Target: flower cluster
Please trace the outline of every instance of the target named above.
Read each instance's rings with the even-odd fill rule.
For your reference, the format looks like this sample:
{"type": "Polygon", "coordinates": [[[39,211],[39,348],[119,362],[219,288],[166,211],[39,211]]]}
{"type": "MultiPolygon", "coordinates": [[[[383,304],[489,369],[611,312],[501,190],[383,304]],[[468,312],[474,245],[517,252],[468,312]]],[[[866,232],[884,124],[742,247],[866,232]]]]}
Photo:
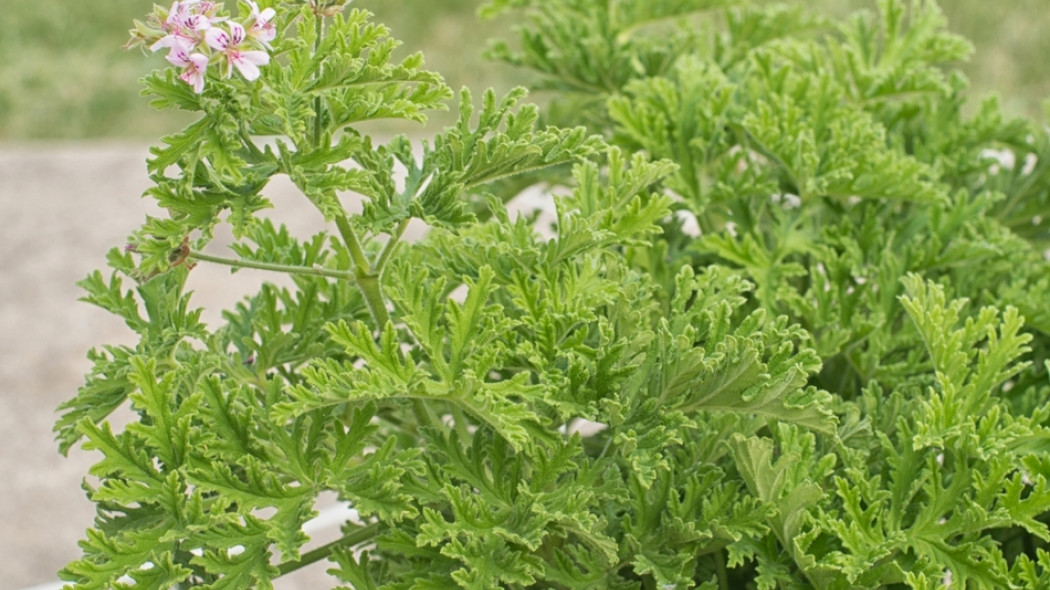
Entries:
{"type": "Polygon", "coordinates": [[[208,67],[213,64],[220,67],[224,78],[229,78],[235,68],[245,79],[252,81],[260,77],[259,67],[269,63],[270,42],[277,36],[273,20],[276,13],[272,8],[260,9],[255,0],[247,0],[243,3],[249,8],[249,15],[241,23],[219,13],[223,4],[205,0],[176,0],[167,11],[157,6],[147,26],[137,22],[137,28],[131,31],[132,37],[131,45],[146,44],[153,52],[168,49],[167,60],[183,70],[179,77],[198,93],[203,91],[208,67]]]}

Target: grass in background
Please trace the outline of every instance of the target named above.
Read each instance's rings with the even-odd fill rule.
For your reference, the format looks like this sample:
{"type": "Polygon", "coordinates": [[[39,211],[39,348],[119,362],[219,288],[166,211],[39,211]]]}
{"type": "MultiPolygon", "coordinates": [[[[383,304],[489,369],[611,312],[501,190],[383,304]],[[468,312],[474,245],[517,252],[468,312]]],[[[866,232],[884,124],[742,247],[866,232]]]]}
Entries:
{"type": "MultiPolygon", "coordinates": [[[[153,5],[153,0],[107,0],[103,2],[64,0],[4,0],[4,14],[0,29],[0,132],[0,140],[108,138],[155,138],[161,134],[176,131],[189,121],[188,114],[153,111],[139,94],[138,79],[153,68],[166,65],[161,55],[143,56],[140,51],[125,52],[121,49],[133,18],[143,18],[153,5]]],[[[998,93],[1010,113],[1040,116],[1040,102],[1050,96],[1050,70],[1045,57],[1050,54],[1050,15],[1045,0],[1018,0],[991,4],[984,0],[940,0],[953,30],[971,39],[978,48],[972,62],[963,66],[976,94],[998,93]]],[[[477,94],[491,85],[502,89],[527,81],[526,75],[480,57],[487,38],[507,34],[508,22],[480,23],[473,13],[482,0],[359,0],[355,5],[375,12],[404,43],[404,52],[425,51],[429,68],[441,72],[455,90],[466,84],[477,94]]],[[[812,5],[827,7],[828,15],[842,15],[858,8],[873,8],[874,0],[812,0],[812,5]]]]}
{"type": "Polygon", "coordinates": [[[3,0],[4,12],[0,35],[0,102],[0,139],[36,139],[150,136],[171,128],[170,117],[153,114],[146,100],[139,96],[138,79],[164,60],[145,58],[139,53],[122,51],[133,18],[142,16],[153,4],[147,0],[108,0],[101,2],[66,0],[3,0]]]}

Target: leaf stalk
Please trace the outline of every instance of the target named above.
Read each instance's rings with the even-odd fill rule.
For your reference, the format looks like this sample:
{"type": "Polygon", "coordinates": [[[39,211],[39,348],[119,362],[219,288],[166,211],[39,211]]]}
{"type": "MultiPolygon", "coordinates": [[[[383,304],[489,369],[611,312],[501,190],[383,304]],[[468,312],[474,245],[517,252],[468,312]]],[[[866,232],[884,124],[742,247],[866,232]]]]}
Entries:
{"type": "Polygon", "coordinates": [[[316,548],[303,555],[298,560],[281,564],[278,568],[279,572],[278,577],[282,576],[310,565],[328,557],[333,554],[336,550],[360,544],[374,537],[379,529],[379,523],[372,523],[346,534],[341,538],[316,548]]]}
{"type": "Polygon", "coordinates": [[[233,259],[210,255],[198,252],[192,252],[188,255],[189,259],[229,266],[235,268],[246,268],[276,272],[295,275],[302,275],[319,276],[343,280],[352,280],[356,277],[350,272],[318,267],[309,267],[240,259],[233,259]]]}

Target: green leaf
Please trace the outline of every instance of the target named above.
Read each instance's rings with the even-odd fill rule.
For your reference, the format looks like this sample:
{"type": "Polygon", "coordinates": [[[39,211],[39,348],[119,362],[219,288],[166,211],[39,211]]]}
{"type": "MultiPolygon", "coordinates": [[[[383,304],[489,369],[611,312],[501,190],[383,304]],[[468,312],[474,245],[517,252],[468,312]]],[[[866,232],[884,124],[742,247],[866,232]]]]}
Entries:
{"type": "Polygon", "coordinates": [[[199,539],[214,548],[192,557],[191,563],[218,577],[215,581],[200,587],[210,590],[231,590],[241,588],[273,589],[272,579],[277,577],[278,569],[270,564],[270,550],[265,527],[257,520],[248,516],[244,524],[232,523],[203,532],[199,539]]]}

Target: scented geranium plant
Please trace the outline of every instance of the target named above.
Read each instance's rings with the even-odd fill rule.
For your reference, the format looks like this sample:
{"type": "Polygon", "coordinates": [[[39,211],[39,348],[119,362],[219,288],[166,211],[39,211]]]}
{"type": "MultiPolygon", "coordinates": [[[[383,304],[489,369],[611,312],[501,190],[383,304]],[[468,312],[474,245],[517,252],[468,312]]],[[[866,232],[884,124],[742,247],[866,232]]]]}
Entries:
{"type": "Polygon", "coordinates": [[[890,0],[837,24],[800,8],[721,0],[503,0],[488,3],[485,14],[519,10],[517,42],[495,42],[491,54],[535,73],[544,115],[516,89],[506,96],[458,94],[458,123],[436,134],[372,138],[361,124],[388,117],[423,123],[453,95],[417,54],[395,60],[389,31],[343,1],[216,3],[190,0],[159,8],[132,31],[132,45],[165,54],[171,66],[144,79],[155,106],[199,112],[198,120],[151,151],[149,195],[164,209],[107,256],[110,270],[84,279],[87,300],[123,318],[140,342],[92,351],[94,368],[55,426],[63,453],[79,443],[102,454],[86,487],[99,512],[79,559],[61,572],[72,588],[267,588],[286,573],[325,559],[334,587],[361,589],[1050,588],[1050,387],[1047,381],[1050,137],[1041,125],[1004,117],[993,99],[967,109],[962,76],[950,69],[971,47],[948,31],[933,2],[890,0]],[[288,287],[265,284],[207,327],[184,286],[198,263],[286,274],[288,287]],[[263,217],[269,180],[287,176],[330,225],[327,232],[297,237],[263,217]],[[322,495],[333,493],[355,509],[336,542],[318,546],[303,532],[322,495]],[[532,184],[542,186],[554,221],[510,212],[507,203],[532,184]],[[233,229],[232,252],[216,252],[209,239],[220,224],[233,229]],[[108,417],[123,406],[138,418],[116,430],[108,417]],[[412,219],[428,228],[416,242],[402,239],[412,219]]]}

